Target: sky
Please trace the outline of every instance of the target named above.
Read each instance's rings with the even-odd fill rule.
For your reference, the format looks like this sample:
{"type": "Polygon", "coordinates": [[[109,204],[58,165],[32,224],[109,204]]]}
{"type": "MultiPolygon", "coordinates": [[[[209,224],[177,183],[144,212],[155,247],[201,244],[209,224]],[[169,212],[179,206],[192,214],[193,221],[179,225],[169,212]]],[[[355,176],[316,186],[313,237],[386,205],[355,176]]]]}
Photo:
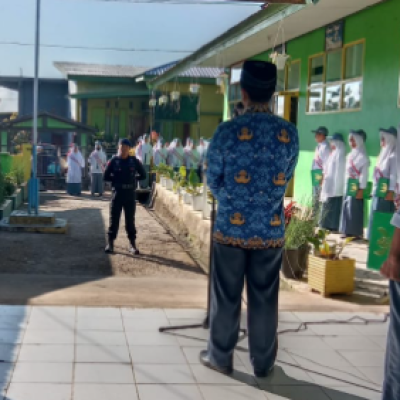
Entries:
{"type": "MultiPolygon", "coordinates": [[[[42,0],[41,44],[55,45],[146,49],[151,51],[128,52],[82,49],[50,48],[42,47],[40,53],[40,77],[62,77],[53,65],[53,61],[62,61],[130,65],[154,67],[186,56],[253,13],[259,10],[259,5],[216,5],[134,4],[124,0],[113,1],[89,0],[42,0]]],[[[0,76],[34,76],[34,47],[1,43],[8,42],[34,44],[35,12],[35,0],[0,0],[0,14],[2,18],[0,26],[0,76]]],[[[199,2],[200,0],[186,0],[199,2]]]]}

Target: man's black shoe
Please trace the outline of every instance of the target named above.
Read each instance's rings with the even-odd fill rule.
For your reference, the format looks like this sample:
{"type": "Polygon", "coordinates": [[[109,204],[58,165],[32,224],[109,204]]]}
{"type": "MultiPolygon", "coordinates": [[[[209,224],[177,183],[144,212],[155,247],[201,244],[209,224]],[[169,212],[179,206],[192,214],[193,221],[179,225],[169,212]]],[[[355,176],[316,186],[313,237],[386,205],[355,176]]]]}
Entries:
{"type": "Polygon", "coordinates": [[[109,254],[113,254],[114,252],[114,245],[113,241],[109,241],[109,242],[106,247],[105,249],[105,253],[109,254]]]}
{"type": "Polygon", "coordinates": [[[131,246],[130,247],[129,252],[134,255],[139,255],[140,253],[136,246],[136,244],[133,240],[133,242],[131,242],[131,246]]]}
{"type": "Polygon", "coordinates": [[[209,355],[207,350],[203,350],[200,354],[200,362],[206,367],[226,375],[230,375],[233,373],[233,369],[232,365],[223,367],[212,364],[210,360],[209,355]]]}

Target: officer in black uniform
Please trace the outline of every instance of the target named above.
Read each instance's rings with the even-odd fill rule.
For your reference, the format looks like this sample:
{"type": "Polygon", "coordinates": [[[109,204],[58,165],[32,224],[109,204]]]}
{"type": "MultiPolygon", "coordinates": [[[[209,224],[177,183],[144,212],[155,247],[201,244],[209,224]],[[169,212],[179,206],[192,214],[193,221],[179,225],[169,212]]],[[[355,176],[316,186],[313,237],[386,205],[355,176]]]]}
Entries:
{"type": "Polygon", "coordinates": [[[132,143],[127,139],[121,139],[119,143],[119,154],[111,159],[105,170],[104,176],[104,180],[112,182],[112,198],[110,210],[110,224],[108,232],[108,244],[105,249],[106,253],[114,253],[114,242],[118,234],[120,218],[122,209],[124,209],[126,228],[127,235],[131,244],[130,252],[138,256],[139,252],[136,246],[136,234],[135,221],[136,201],[135,190],[137,186],[137,180],[144,180],[146,177],[146,173],[140,161],[133,156],[128,155],[132,143]]]}

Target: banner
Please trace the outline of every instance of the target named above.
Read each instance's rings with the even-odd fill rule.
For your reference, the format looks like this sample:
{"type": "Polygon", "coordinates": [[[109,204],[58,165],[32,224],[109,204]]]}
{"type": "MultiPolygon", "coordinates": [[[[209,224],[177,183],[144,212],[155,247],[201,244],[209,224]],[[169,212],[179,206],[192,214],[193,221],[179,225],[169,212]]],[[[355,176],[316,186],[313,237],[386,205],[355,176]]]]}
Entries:
{"type": "Polygon", "coordinates": [[[393,216],[393,213],[388,213],[374,212],[372,230],[370,236],[370,241],[367,265],[368,269],[379,270],[386,259],[389,253],[391,244],[395,229],[395,227],[390,223],[393,216]]]}

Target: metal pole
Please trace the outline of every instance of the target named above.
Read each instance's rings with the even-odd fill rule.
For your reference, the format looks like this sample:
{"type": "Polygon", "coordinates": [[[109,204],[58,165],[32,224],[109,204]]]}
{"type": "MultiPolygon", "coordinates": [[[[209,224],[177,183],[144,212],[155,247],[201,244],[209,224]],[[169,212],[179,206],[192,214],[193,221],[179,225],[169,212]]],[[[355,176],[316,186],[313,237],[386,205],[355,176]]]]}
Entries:
{"type": "Polygon", "coordinates": [[[39,208],[39,183],[37,177],[37,152],[38,130],[38,112],[39,78],[39,67],[40,45],[40,0],[36,0],[36,15],[35,38],[35,55],[34,78],[33,111],[33,136],[32,157],[33,161],[32,166],[32,178],[30,183],[29,198],[29,206],[28,208],[30,214],[33,210],[35,214],[38,214],[39,208]]]}

